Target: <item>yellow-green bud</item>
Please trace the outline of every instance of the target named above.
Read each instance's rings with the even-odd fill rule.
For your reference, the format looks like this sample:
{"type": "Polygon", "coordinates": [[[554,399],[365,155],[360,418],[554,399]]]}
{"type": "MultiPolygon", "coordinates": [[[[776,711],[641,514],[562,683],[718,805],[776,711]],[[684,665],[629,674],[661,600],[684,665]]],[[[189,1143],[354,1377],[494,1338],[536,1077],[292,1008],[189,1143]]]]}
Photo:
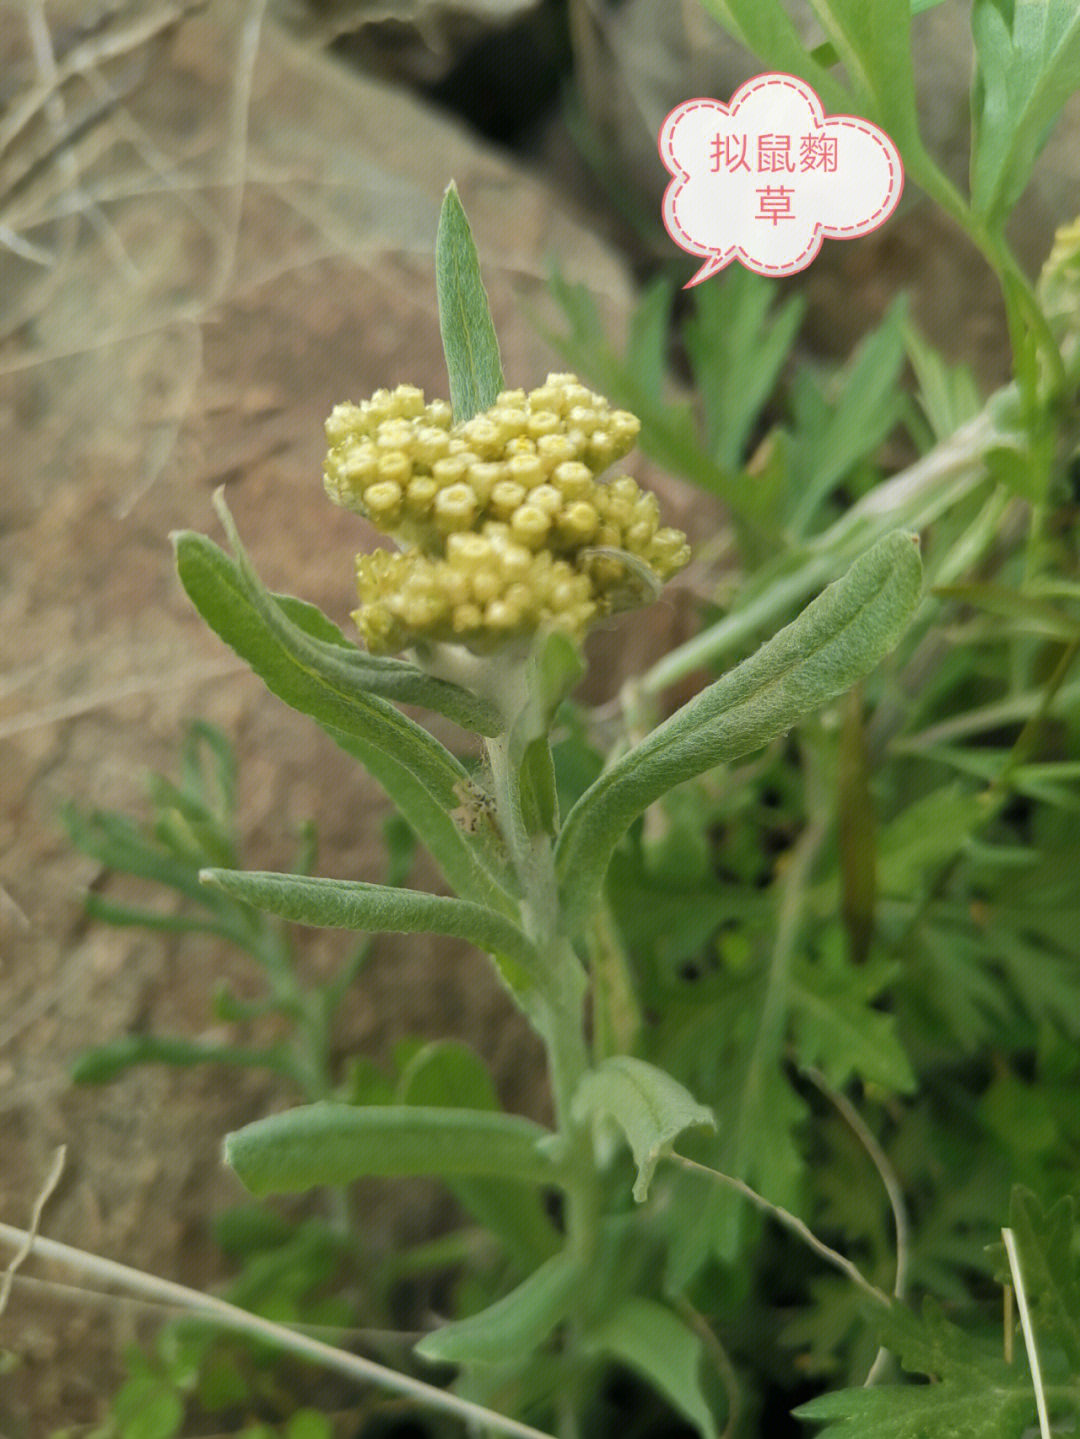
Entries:
{"type": "Polygon", "coordinates": [[[540,626],[557,627],[580,639],[591,621],[624,604],[637,603],[689,560],[689,550],[681,531],[659,527],[659,504],[625,474],[605,483],[600,472],[631,449],[640,427],[636,417],[612,407],[569,374],[553,373],[534,391],[504,390],[492,408],[455,427],[446,401],[425,402],[422,390],[406,385],[376,392],[368,401],[337,405],[325,424],[330,448],[324,468],[327,493],[337,502],[360,512],[406,547],[399,554],[381,550],[357,558],[357,584],[361,605],[354,616],[365,641],[374,653],[391,653],[422,640],[468,644],[480,653],[540,626]]]}

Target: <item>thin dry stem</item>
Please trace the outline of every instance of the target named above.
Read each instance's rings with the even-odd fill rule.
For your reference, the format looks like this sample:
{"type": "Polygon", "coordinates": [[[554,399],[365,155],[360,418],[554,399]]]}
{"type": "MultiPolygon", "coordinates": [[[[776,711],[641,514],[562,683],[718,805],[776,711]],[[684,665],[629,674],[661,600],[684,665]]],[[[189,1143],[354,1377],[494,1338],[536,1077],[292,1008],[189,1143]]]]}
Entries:
{"type": "Polygon", "coordinates": [[[29,1256],[34,1245],[45,1205],[59,1183],[66,1159],[66,1146],[60,1145],[56,1151],[47,1176],[33,1206],[30,1229],[26,1231],[21,1244],[0,1279],[0,1315],[4,1313],[17,1271],[29,1256]]]}
{"type": "MultiPolygon", "coordinates": [[[[898,1300],[905,1298],[910,1254],[910,1224],[904,1196],[897,1176],[882,1148],[868,1125],[848,1098],[831,1087],[823,1074],[812,1065],[801,1071],[836,1108],[862,1145],[881,1178],[893,1215],[896,1243],[896,1266],[893,1295],[898,1300]]],[[[882,1346],[878,1351],[864,1382],[864,1388],[877,1383],[889,1359],[889,1351],[882,1346]]]]}
{"type": "Polygon", "coordinates": [[[802,1220],[786,1209],[766,1199],[742,1180],[673,1152],[669,1158],[688,1170],[704,1173],[733,1189],[763,1212],[775,1219],[829,1263],[840,1270],[871,1298],[887,1307],[892,1303],[889,1296],[865,1277],[854,1263],[819,1239],[802,1220]]]}
{"type": "Polygon", "coordinates": [[[78,1249],[1,1223],[0,1241],[57,1262],[156,1301],[179,1303],[189,1312],[292,1351],[362,1384],[372,1384],[453,1416],[480,1429],[514,1436],[518,1439],[552,1439],[539,1430],[413,1378],[243,1310],[224,1301],[78,1249]]]}
{"type": "Polygon", "coordinates": [[[1039,1357],[1035,1341],[1033,1326],[1014,1233],[1010,1228],[1002,1228],[1002,1236],[1009,1264],[1034,1387],[1041,1439],[1052,1439],[1039,1357]]]}

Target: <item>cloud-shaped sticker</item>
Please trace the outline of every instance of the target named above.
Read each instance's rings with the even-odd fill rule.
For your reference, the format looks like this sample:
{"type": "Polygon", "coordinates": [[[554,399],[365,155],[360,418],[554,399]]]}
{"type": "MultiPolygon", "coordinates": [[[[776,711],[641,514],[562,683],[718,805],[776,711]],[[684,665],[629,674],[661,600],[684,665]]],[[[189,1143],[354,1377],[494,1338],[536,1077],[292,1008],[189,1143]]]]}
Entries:
{"type": "Polygon", "coordinates": [[[698,284],[737,259],[747,268],[767,276],[791,275],[811,264],[825,239],[855,238],[879,227],[895,209],[903,189],[903,167],[897,148],[882,130],[860,117],[826,115],[814,90],[795,76],[773,73],[757,76],[734,92],[729,104],[706,98],[687,100],[668,114],[659,134],[660,158],[673,177],[664,195],[663,221],[675,244],[706,261],[688,284],[698,284]]]}

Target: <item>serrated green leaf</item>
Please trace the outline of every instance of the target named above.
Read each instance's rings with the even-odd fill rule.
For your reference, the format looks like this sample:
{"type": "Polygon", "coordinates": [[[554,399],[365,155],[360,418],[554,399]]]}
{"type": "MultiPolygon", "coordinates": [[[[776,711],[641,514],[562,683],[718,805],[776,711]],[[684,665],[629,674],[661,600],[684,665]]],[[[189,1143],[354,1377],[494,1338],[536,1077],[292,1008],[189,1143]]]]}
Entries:
{"type": "Polygon", "coordinates": [[[958,783],[950,783],[914,801],[880,831],[878,846],[878,885],[883,894],[909,895],[918,888],[924,876],[957,852],[988,815],[980,794],[967,791],[958,783]]]}
{"type": "Polygon", "coordinates": [[[451,885],[462,897],[508,907],[510,902],[496,876],[501,863],[493,849],[493,837],[463,835],[450,816],[460,803],[454,788],[467,780],[467,770],[433,736],[381,699],[335,683],[314,670],[304,634],[298,642],[291,623],[254,577],[250,567],[228,557],[208,539],[188,531],[174,536],[178,568],[183,586],[208,625],[247,662],[273,693],[297,710],[312,717],[341,747],[361,761],[385,789],[439,864],[451,885]]]}
{"type": "Polygon", "coordinates": [[[624,1302],[599,1326],[590,1332],[586,1341],[589,1349],[603,1353],[635,1370],[657,1389],[697,1430],[704,1439],[716,1439],[717,1429],[701,1386],[702,1340],[683,1321],[664,1305],[648,1299],[636,1297],[624,1302]]]}
{"type": "Polygon", "coordinates": [[[535,975],[540,971],[536,950],[520,928],[502,914],[472,902],[371,883],[276,873],[205,869],[200,876],[203,882],[217,887],[231,897],[294,922],[312,926],[374,932],[433,933],[466,939],[487,953],[505,955],[527,973],[535,975]]]}
{"type": "Polygon", "coordinates": [[[688,1128],[703,1125],[715,1129],[715,1121],[711,1111],[696,1102],[688,1091],[668,1074],[643,1061],[627,1056],[615,1056],[607,1059],[583,1077],[572,1101],[572,1115],[577,1122],[596,1125],[611,1120],[623,1132],[630,1146],[638,1172],[632,1194],[639,1203],[645,1201],[657,1163],[678,1136],[688,1128]]]}
{"type": "Polygon", "coordinates": [[[322,1102],[259,1120],[226,1136],[225,1160],[254,1195],[302,1192],[315,1186],[346,1184],[358,1178],[429,1175],[447,1177],[478,1175],[510,1178],[536,1184],[559,1184],[561,1171],[537,1146],[550,1132],[518,1116],[479,1111],[401,1106],[354,1106],[322,1102]]]}
{"type": "Polygon", "coordinates": [[[1010,1225],[1015,1237],[1027,1300],[1035,1329],[1036,1342],[1041,1348],[1046,1343],[1060,1346],[1074,1375],[1080,1373],[1080,1264],[1077,1259],[1077,1229],[1076,1206],[1073,1196],[1064,1196],[1047,1212],[1030,1190],[1015,1186],[1010,1207],[1010,1225]]]}
{"type": "Polygon", "coordinates": [[[907,308],[906,295],[898,296],[878,327],[863,339],[840,379],[840,388],[827,400],[808,371],[801,372],[794,390],[797,428],[796,472],[793,478],[794,501],[788,523],[795,534],[804,534],[822,503],[859,461],[871,456],[900,420],[904,401],[899,381],[905,358],[904,332],[907,308]]]}
{"type": "Polygon", "coordinates": [[[996,225],[1002,224],[1024,191],[1035,163],[1066,100],[1076,89],[1080,63],[1080,12],[1073,0],[975,0],[971,18],[977,58],[976,78],[972,91],[972,135],[971,190],[973,210],[996,225]]]}
{"type": "Polygon", "coordinates": [[[887,1386],[844,1390],[815,1399],[793,1411],[798,1418],[829,1422],[817,1439],[945,1439],[1022,1439],[1035,1414],[1035,1400],[1026,1366],[1008,1364],[944,1318],[939,1308],[928,1302],[921,1320],[903,1306],[895,1305],[877,1317],[883,1343],[898,1355],[906,1371],[931,1376],[934,1382],[923,1386],[887,1386]]]}
{"type": "Polygon", "coordinates": [[[873,667],[897,643],[918,603],[922,569],[912,537],[896,533],[885,537],[756,654],[690,701],[606,772],[584,794],[566,818],[555,855],[564,908],[571,926],[583,923],[594,902],[616,844],[635,817],[672,788],[714,766],[759,748],[850,686],[873,667]]]}
{"type": "Polygon", "coordinates": [[[684,325],[685,342],[704,409],[707,448],[718,465],[733,470],[744,461],[746,444],[792,348],[805,311],[805,300],[796,294],[777,304],[780,291],[776,283],[738,266],[732,266],[722,280],[695,289],[696,306],[693,318],[684,325]]]}
{"type": "Polygon", "coordinates": [[[504,384],[499,349],[473,237],[455,185],[451,181],[442,203],[436,241],[435,262],[440,328],[449,377],[451,403],[455,421],[460,425],[493,405],[504,384]]]}
{"type": "Polygon", "coordinates": [[[458,1363],[495,1363],[530,1355],[540,1346],[575,1306],[586,1272],[581,1256],[568,1250],[563,1250],[546,1261],[513,1291],[478,1314],[446,1325],[426,1336],[415,1347],[415,1352],[426,1360],[458,1363]]]}
{"type": "Polygon", "coordinates": [[[796,1049],[801,1063],[819,1067],[834,1087],[841,1090],[854,1074],[891,1092],[912,1093],[917,1085],[908,1057],[897,1035],[893,1016],[873,1007],[874,1002],[899,974],[900,966],[872,959],[856,966],[847,961],[837,945],[829,947],[817,962],[803,956],[795,956],[789,992],[793,1016],[796,1049]]]}

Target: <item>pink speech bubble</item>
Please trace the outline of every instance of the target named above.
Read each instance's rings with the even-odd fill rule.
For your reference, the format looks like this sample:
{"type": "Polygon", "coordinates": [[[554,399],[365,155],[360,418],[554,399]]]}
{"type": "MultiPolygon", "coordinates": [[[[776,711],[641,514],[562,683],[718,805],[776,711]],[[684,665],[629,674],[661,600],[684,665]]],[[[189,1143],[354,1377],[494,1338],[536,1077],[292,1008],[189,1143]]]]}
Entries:
{"type": "Polygon", "coordinates": [[[698,285],[737,258],[746,268],[766,276],[791,275],[807,267],[819,253],[823,239],[850,239],[876,230],[895,209],[904,186],[903,166],[897,148],[882,130],[859,116],[826,116],[815,90],[794,76],[770,72],[741,85],[727,104],[706,97],[685,101],[667,115],[659,135],[659,155],[672,177],[663,201],[663,223],[677,246],[706,260],[686,286],[698,285]]]}

